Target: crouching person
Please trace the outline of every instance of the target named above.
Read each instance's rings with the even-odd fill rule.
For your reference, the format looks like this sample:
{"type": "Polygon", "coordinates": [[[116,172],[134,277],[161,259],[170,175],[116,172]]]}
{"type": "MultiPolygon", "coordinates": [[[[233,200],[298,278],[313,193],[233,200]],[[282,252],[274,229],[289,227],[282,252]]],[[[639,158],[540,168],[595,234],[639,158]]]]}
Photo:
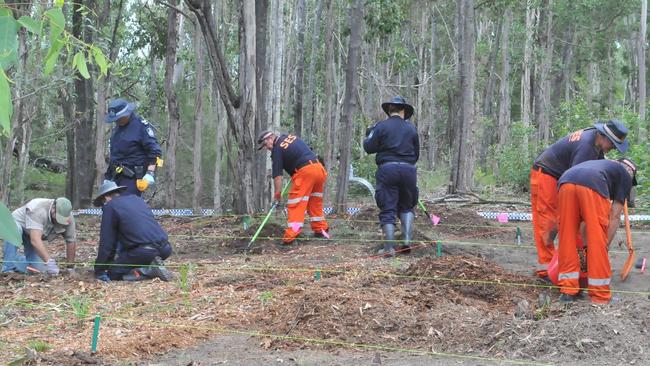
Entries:
{"type": "Polygon", "coordinates": [[[15,272],[32,274],[45,273],[52,275],[58,275],[60,270],[55,260],[50,254],[43,241],[51,241],[58,235],[62,235],[66,243],[66,259],[68,266],[72,266],[75,260],[76,248],[76,236],[75,223],[72,213],[72,204],[66,197],[60,197],[55,199],[37,198],[31,200],[21,207],[12,212],[18,230],[22,233],[24,255],[19,254],[17,245],[5,241],[3,247],[3,257],[2,272],[15,272]]]}
{"type": "Polygon", "coordinates": [[[98,253],[95,263],[95,277],[99,280],[107,282],[111,280],[138,281],[157,277],[164,281],[173,280],[173,274],[164,267],[163,260],[168,258],[172,251],[167,234],[155,219],[149,206],[139,197],[132,195],[120,195],[127,187],[117,186],[114,182],[110,181],[101,185],[98,195],[92,203],[103,208],[98,253]]]}

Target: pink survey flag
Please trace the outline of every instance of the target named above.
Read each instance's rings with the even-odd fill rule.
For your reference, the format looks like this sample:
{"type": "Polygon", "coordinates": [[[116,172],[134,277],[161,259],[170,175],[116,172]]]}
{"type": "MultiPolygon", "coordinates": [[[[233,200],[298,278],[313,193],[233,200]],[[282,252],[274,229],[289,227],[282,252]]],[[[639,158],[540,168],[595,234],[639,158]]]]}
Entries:
{"type": "Polygon", "coordinates": [[[508,221],[508,214],[506,213],[501,213],[497,215],[497,218],[498,222],[503,223],[507,223],[508,221]]]}
{"type": "Polygon", "coordinates": [[[431,220],[434,226],[438,225],[438,224],[440,221],[440,217],[439,217],[435,215],[431,215],[431,220]]]}

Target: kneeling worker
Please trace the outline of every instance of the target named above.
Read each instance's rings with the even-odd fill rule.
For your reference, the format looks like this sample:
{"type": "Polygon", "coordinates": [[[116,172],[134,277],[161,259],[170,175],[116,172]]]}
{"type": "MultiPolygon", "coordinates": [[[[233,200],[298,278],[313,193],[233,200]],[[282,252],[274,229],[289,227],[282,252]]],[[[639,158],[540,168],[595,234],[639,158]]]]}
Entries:
{"type": "Polygon", "coordinates": [[[60,233],[66,241],[66,261],[69,266],[74,264],[76,252],[76,235],[75,222],[72,212],[72,204],[66,197],[60,197],[55,199],[37,198],[31,200],[21,207],[13,211],[12,215],[18,228],[22,233],[24,255],[19,255],[17,246],[5,241],[3,247],[3,259],[2,272],[39,273],[46,272],[51,275],[59,275],[59,268],[55,260],[49,253],[44,244],[44,240],[51,241],[60,233]]]}
{"type": "Polygon", "coordinates": [[[92,203],[96,206],[102,206],[102,216],[98,254],[94,266],[96,279],[104,281],[117,280],[134,281],[157,277],[164,281],[173,280],[173,274],[163,267],[163,261],[171,255],[172,249],[168,241],[168,236],[154,217],[149,206],[140,198],[134,195],[119,195],[127,188],[110,181],[105,183],[100,187],[98,195],[92,203]]]}
{"type": "Polygon", "coordinates": [[[283,244],[291,244],[299,234],[303,226],[305,211],[308,210],[311,227],[315,237],[329,237],[328,232],[329,228],[323,213],[323,195],[327,174],[326,170],[319,160],[317,155],[310,149],[304,141],[292,134],[277,135],[271,131],[264,131],[259,136],[257,142],[259,146],[258,150],[265,148],[271,152],[272,166],[272,173],[274,185],[274,201],[280,201],[282,189],[282,172],[283,168],[291,177],[292,184],[287,202],[288,216],[288,225],[283,237],[283,244]]]}
{"type": "Polygon", "coordinates": [[[559,270],[560,302],[573,302],[580,291],[579,286],[580,260],[577,250],[577,239],[581,222],[585,223],[587,242],[587,260],[588,292],[593,303],[609,303],[611,299],[610,285],[611,279],[611,267],[608,255],[609,246],[620,223],[620,216],[625,203],[629,199],[632,186],[636,184],[636,165],[629,159],[624,158],[617,160],[593,160],[584,162],[567,170],[559,179],[558,207],[559,219],[559,253],[558,260],[559,270]]]}

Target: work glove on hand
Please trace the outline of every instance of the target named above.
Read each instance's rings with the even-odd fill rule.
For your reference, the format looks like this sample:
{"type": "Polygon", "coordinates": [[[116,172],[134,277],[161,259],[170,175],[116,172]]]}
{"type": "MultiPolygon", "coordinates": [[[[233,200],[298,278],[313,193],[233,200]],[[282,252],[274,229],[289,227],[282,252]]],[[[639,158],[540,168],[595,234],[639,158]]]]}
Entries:
{"type": "Polygon", "coordinates": [[[98,281],[107,282],[111,282],[111,280],[106,272],[102,272],[101,274],[95,276],[98,281]]]}
{"type": "Polygon", "coordinates": [[[60,271],[58,265],[57,267],[56,261],[52,258],[51,258],[47,261],[46,266],[46,270],[48,274],[54,275],[58,275],[60,271]]]}
{"type": "Polygon", "coordinates": [[[146,190],[148,187],[152,187],[154,185],[155,181],[153,175],[153,173],[148,173],[143,176],[143,178],[139,179],[136,180],[136,186],[138,190],[142,192],[146,190]]]}
{"type": "Polygon", "coordinates": [[[148,173],[144,175],[142,179],[147,181],[149,185],[149,186],[153,186],[155,182],[154,175],[153,177],[153,173],[148,172],[148,173]]]}
{"type": "Polygon", "coordinates": [[[283,205],[282,200],[281,192],[275,192],[274,196],[273,197],[273,203],[276,207],[277,208],[282,206],[283,205]]]}

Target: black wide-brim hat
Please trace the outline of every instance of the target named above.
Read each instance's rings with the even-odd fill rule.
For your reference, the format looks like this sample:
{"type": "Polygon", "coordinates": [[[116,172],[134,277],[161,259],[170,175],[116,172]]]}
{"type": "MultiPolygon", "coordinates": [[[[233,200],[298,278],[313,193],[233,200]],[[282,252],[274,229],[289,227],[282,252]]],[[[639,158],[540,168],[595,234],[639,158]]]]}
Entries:
{"type": "Polygon", "coordinates": [[[414,107],[407,103],[403,97],[399,96],[395,96],[389,101],[382,103],[381,107],[388,116],[388,109],[389,105],[394,105],[399,106],[404,109],[405,113],[404,118],[405,120],[410,118],[414,113],[414,107]]]}
{"type": "Polygon", "coordinates": [[[629,143],[626,139],[628,133],[628,129],[623,125],[623,123],[615,119],[608,121],[604,123],[595,123],[594,127],[611,141],[619,152],[624,153],[629,149],[629,143]]]}

